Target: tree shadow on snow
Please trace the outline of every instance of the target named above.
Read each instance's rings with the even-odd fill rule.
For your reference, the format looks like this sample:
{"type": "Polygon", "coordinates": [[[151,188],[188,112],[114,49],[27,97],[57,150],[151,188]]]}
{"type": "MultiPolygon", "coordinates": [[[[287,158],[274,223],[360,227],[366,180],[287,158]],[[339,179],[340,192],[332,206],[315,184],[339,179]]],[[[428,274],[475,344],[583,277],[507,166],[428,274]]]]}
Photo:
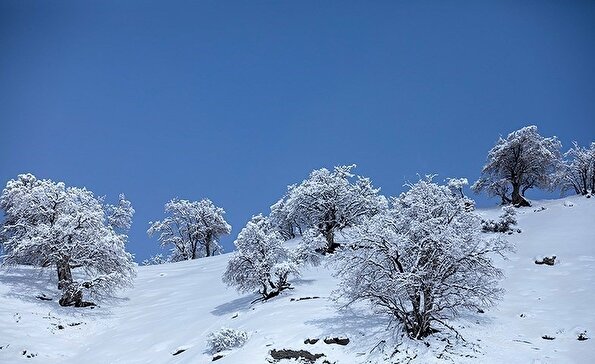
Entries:
{"type": "MultiPolygon", "coordinates": [[[[93,309],[87,308],[61,307],[58,302],[61,296],[61,292],[57,288],[57,281],[53,275],[53,271],[32,267],[17,267],[0,268],[0,285],[8,288],[7,292],[5,296],[15,298],[22,301],[32,303],[45,309],[59,311],[62,313],[75,315],[84,312],[94,316],[101,316],[107,314],[106,310],[100,309],[101,305],[93,309]]],[[[112,296],[100,296],[88,298],[93,299],[97,299],[99,304],[106,303],[111,303],[116,304],[128,300],[112,296]]]]}
{"type": "Polygon", "coordinates": [[[330,317],[310,320],[305,322],[308,325],[313,325],[320,329],[323,337],[330,337],[345,336],[356,342],[358,350],[368,350],[375,346],[382,340],[386,339],[389,328],[390,321],[386,316],[375,314],[366,309],[358,308],[351,308],[347,307],[336,311],[336,314],[330,317]]]}
{"type": "Polygon", "coordinates": [[[292,287],[293,286],[308,285],[312,285],[317,280],[313,279],[305,279],[298,278],[291,280],[292,287]]]}
{"type": "Polygon", "coordinates": [[[38,269],[31,267],[9,267],[0,270],[0,284],[10,289],[6,296],[17,298],[24,301],[39,303],[51,306],[55,305],[60,292],[54,287],[57,283],[53,282],[48,272],[42,269],[38,269]],[[52,301],[42,300],[35,297],[42,295],[52,299],[52,301]]]}
{"type": "Polygon", "coordinates": [[[222,304],[215,307],[211,314],[218,316],[222,316],[230,314],[237,312],[247,311],[252,307],[251,303],[260,296],[257,294],[250,294],[222,304]]]}
{"type": "MultiPolygon", "coordinates": [[[[409,339],[387,316],[380,314],[375,314],[368,309],[348,307],[338,310],[334,316],[306,321],[306,324],[315,326],[321,330],[321,338],[342,336],[351,339],[347,350],[355,350],[363,355],[379,358],[392,358],[390,362],[410,362],[417,357],[423,362],[433,361],[458,362],[461,358],[476,359],[480,356],[479,345],[473,342],[468,342],[461,340],[453,333],[441,327],[441,331],[430,336],[421,341],[409,339]]],[[[461,318],[460,323],[464,322],[468,324],[484,324],[491,321],[489,317],[472,313],[461,318]]]]}
{"type": "MultiPolygon", "coordinates": [[[[261,295],[254,293],[236,299],[220,305],[216,306],[212,312],[211,310],[211,314],[218,316],[222,316],[230,314],[237,312],[247,311],[254,307],[254,301],[258,299],[261,295]]],[[[295,287],[305,285],[312,285],[317,280],[311,279],[298,279],[300,278],[292,280],[292,287],[295,287]]],[[[288,295],[292,296],[293,289],[289,289],[281,292],[278,297],[274,297],[270,299],[272,301],[280,297],[288,295]]],[[[259,302],[262,303],[267,303],[265,302],[259,302]]]]}

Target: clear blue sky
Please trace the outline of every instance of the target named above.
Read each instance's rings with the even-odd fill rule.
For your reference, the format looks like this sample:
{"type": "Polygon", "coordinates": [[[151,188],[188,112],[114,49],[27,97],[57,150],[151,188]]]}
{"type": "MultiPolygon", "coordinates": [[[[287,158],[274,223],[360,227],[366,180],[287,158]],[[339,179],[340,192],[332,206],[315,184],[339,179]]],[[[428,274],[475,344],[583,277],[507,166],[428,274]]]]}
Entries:
{"type": "MultiPolygon", "coordinates": [[[[437,173],[439,178],[464,176],[476,180],[487,154],[499,135],[535,123],[543,135],[557,135],[567,149],[573,139],[584,145],[595,139],[595,2],[591,1],[240,1],[0,1],[0,179],[2,183],[25,172],[85,187],[114,201],[124,191],[137,210],[128,247],[141,260],[158,251],[158,242],[146,236],[149,221],[163,218],[163,204],[171,198],[198,199],[207,197],[226,209],[233,235],[223,240],[226,250],[231,250],[233,239],[252,214],[263,212],[283,194],[288,184],[299,182],[314,168],[357,163],[359,173],[369,177],[389,195],[401,193],[404,181],[417,179],[416,174],[437,173]]],[[[479,198],[484,206],[498,201],[479,198]]]]}

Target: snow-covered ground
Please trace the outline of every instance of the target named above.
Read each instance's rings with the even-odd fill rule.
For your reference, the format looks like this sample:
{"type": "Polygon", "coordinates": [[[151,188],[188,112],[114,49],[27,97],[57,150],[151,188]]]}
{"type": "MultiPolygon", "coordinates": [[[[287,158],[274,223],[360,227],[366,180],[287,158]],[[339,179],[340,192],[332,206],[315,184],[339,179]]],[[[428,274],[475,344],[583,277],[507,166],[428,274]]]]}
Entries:
{"type": "MultiPolygon", "coordinates": [[[[324,353],[330,363],[387,362],[395,347],[380,341],[391,336],[386,319],[375,315],[364,306],[342,310],[328,298],[337,283],[325,266],[307,269],[299,280],[293,281],[295,288],[265,303],[250,304],[256,295],[240,295],[220,282],[229,254],[194,261],[139,268],[135,286],[95,308],[62,308],[57,305],[55,286],[47,283],[53,272],[43,274],[36,270],[21,268],[0,271],[0,363],[20,363],[28,360],[43,363],[208,363],[213,359],[206,346],[207,334],[224,327],[246,330],[250,336],[244,347],[226,353],[219,363],[265,363],[272,349],[305,349],[313,353],[324,353]],[[313,345],[303,343],[306,338],[324,338],[328,336],[347,336],[351,342],[347,345],[326,344],[321,340],[313,345]],[[41,300],[35,297],[42,294],[55,298],[51,301],[41,300]],[[300,300],[303,296],[320,298],[300,300]]],[[[501,263],[506,275],[503,285],[507,292],[499,305],[485,313],[468,314],[450,323],[464,336],[465,342],[439,334],[427,341],[427,345],[406,341],[399,345],[392,361],[415,357],[414,363],[470,362],[493,363],[585,363],[595,359],[595,314],[592,307],[595,292],[595,198],[572,197],[558,200],[534,202],[532,207],[519,210],[518,216],[520,232],[507,237],[516,244],[517,252],[501,263]],[[556,254],[556,265],[534,265],[534,259],[556,254]],[[583,341],[576,340],[581,331],[594,338],[583,341]],[[545,334],[554,340],[542,339],[545,334]]],[[[478,211],[487,217],[494,218],[500,213],[499,209],[478,211]]]]}

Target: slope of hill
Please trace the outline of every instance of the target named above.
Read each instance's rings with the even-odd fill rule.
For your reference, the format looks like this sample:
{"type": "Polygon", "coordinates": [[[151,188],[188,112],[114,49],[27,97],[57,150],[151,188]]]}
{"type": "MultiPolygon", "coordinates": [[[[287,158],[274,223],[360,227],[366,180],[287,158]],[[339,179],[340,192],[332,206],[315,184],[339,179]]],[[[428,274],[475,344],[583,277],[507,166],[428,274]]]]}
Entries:
{"type": "MultiPolygon", "coordinates": [[[[240,295],[220,282],[229,256],[224,255],[187,262],[139,268],[135,287],[93,309],[60,308],[55,300],[48,301],[35,298],[43,293],[50,298],[58,293],[48,282],[48,275],[25,267],[0,271],[0,363],[18,363],[29,360],[41,363],[204,363],[212,361],[212,354],[207,351],[206,341],[209,333],[224,327],[246,330],[250,336],[244,347],[226,353],[219,363],[262,363],[270,359],[269,352],[274,349],[303,349],[324,355],[330,363],[389,362],[407,359],[417,363],[468,362],[497,363],[582,363],[595,356],[595,340],[576,340],[580,334],[592,335],[595,325],[592,302],[595,297],[595,199],[573,198],[535,202],[533,207],[520,210],[518,216],[520,232],[507,237],[516,244],[517,252],[501,263],[506,275],[503,285],[507,292],[499,305],[487,312],[468,314],[450,323],[463,335],[464,341],[441,333],[421,344],[393,336],[387,328],[388,322],[363,305],[343,310],[329,298],[337,282],[327,267],[308,268],[299,279],[294,281],[294,289],[265,303],[250,304],[256,295],[240,295]],[[303,344],[306,338],[324,338],[329,336],[347,336],[351,341],[345,346],[324,343],[322,339],[315,344],[303,344]],[[555,266],[536,265],[533,260],[545,255],[557,255],[555,266]]],[[[491,219],[499,214],[499,208],[478,211],[491,219]]]]}

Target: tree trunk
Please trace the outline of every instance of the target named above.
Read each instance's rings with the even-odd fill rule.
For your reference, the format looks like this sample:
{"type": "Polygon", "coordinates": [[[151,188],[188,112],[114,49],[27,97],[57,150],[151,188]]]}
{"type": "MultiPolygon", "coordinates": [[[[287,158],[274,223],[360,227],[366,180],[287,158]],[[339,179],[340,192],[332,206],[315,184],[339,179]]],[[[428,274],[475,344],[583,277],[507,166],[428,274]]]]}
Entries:
{"type": "Polygon", "coordinates": [[[90,286],[88,282],[81,284],[74,282],[69,285],[63,289],[63,294],[59,301],[59,304],[64,307],[70,306],[79,307],[83,307],[96,306],[94,303],[85,301],[83,299],[83,294],[82,287],[89,288],[90,286]]]}
{"type": "Polygon", "coordinates": [[[518,207],[526,207],[531,206],[529,202],[521,195],[520,190],[520,185],[518,184],[513,184],[512,201],[513,205],[514,205],[518,207]]]}
{"type": "Polygon", "coordinates": [[[213,252],[211,252],[212,240],[212,234],[210,233],[208,233],[205,238],[205,245],[206,253],[206,257],[213,255],[213,252]]]}
{"type": "Polygon", "coordinates": [[[73,282],[71,270],[68,260],[62,260],[57,263],[58,285],[58,289],[62,290],[68,286],[73,282]]]}
{"type": "Polygon", "coordinates": [[[62,259],[57,263],[58,287],[63,293],[59,301],[60,306],[71,306],[80,307],[95,306],[94,303],[83,301],[82,287],[89,288],[91,283],[87,282],[82,284],[73,281],[71,269],[68,259],[62,259]]]}
{"type": "Polygon", "coordinates": [[[511,203],[511,199],[507,197],[505,193],[503,193],[500,195],[501,199],[501,205],[503,206],[507,205],[511,203]]]}
{"type": "Polygon", "coordinates": [[[334,233],[332,229],[331,229],[324,232],[323,233],[324,236],[327,242],[326,253],[332,254],[338,248],[340,244],[334,242],[334,233]]]}

